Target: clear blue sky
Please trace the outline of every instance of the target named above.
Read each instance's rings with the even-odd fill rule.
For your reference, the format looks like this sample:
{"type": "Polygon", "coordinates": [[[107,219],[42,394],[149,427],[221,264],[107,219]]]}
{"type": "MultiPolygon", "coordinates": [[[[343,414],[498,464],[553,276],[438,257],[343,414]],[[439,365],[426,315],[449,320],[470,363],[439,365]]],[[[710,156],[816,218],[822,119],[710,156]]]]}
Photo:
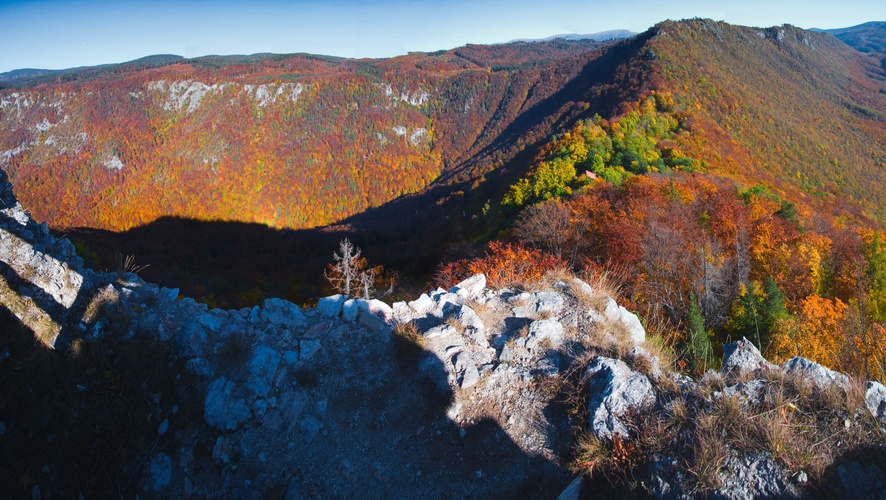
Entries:
{"type": "Polygon", "coordinates": [[[150,0],[118,2],[103,0],[0,0],[0,72],[26,67],[52,69],[122,62],[153,54],[168,53],[191,57],[212,54],[233,54],[306,52],[351,57],[388,57],[412,51],[429,51],[452,48],[467,43],[498,43],[520,38],[540,38],[563,33],[591,33],[614,29],[627,29],[640,32],[662,20],[702,17],[750,26],[770,26],[788,23],[803,27],[833,28],[846,27],[874,20],[886,20],[886,0],[813,0],[803,1],[753,0],[727,1],[685,0],[362,0],[261,0],[251,1],[179,0],[150,0]]]}

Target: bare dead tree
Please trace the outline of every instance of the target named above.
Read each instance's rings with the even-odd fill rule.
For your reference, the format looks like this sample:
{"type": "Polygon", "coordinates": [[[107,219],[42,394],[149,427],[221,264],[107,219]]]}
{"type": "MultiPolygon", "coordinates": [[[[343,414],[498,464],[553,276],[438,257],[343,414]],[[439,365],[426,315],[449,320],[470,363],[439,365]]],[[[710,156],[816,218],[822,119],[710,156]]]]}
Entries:
{"type": "Polygon", "coordinates": [[[377,268],[369,268],[360,272],[358,279],[359,285],[364,299],[369,300],[375,292],[375,282],[377,274],[377,268]]]}
{"type": "Polygon", "coordinates": [[[324,275],[333,287],[342,294],[350,297],[354,291],[358,288],[361,281],[362,266],[361,250],[350,242],[348,238],[344,238],[340,243],[339,252],[334,252],[333,257],[333,261],[324,272],[324,275]]]}
{"type": "Polygon", "coordinates": [[[701,270],[700,277],[692,286],[699,300],[701,309],[708,326],[722,326],[726,322],[730,305],[735,299],[737,287],[732,278],[736,275],[736,259],[722,251],[716,240],[712,238],[707,238],[699,250],[698,263],[701,270]]]}
{"type": "Polygon", "coordinates": [[[363,256],[360,248],[353,245],[346,237],[340,242],[339,251],[333,253],[333,260],[324,271],[324,275],[336,291],[349,297],[359,296],[367,300],[391,294],[396,283],[396,274],[386,272],[383,266],[371,266],[363,256]],[[380,294],[378,290],[379,286],[383,287],[380,294]]]}

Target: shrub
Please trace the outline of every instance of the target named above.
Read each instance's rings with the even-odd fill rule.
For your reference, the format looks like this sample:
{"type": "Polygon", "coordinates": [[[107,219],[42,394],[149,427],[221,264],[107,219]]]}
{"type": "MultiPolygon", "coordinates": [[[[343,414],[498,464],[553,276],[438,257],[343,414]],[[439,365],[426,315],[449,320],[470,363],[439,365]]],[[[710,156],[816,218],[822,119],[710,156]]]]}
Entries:
{"type": "Polygon", "coordinates": [[[561,259],[541,251],[527,248],[523,245],[494,241],[489,243],[488,251],[485,256],[474,259],[456,261],[442,266],[435,275],[435,280],[438,285],[445,288],[450,288],[462,280],[474,274],[484,274],[490,287],[499,288],[516,285],[525,285],[540,281],[548,270],[566,267],[565,262],[561,259]]]}

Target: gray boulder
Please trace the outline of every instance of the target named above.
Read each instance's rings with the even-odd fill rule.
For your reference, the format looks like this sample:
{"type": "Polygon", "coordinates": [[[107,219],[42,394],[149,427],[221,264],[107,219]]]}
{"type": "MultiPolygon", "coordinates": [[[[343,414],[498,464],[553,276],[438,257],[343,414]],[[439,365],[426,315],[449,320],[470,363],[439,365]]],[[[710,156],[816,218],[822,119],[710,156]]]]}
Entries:
{"type": "Polygon", "coordinates": [[[731,453],[724,461],[723,466],[720,472],[721,486],[716,492],[715,497],[734,499],[759,498],[794,498],[799,497],[799,493],[790,480],[790,473],[786,470],[768,453],[754,453],[741,456],[731,453]]]}
{"type": "Polygon", "coordinates": [[[573,278],[572,283],[574,293],[583,295],[588,298],[592,297],[594,293],[592,288],[589,284],[578,278],[573,278]]]}
{"type": "Polygon", "coordinates": [[[300,351],[299,355],[299,359],[305,361],[309,360],[315,356],[320,350],[322,346],[319,340],[314,339],[312,340],[301,340],[299,343],[299,347],[300,351]]]}
{"type": "Polygon", "coordinates": [[[211,312],[210,312],[201,315],[196,318],[197,322],[207,330],[208,332],[217,334],[220,330],[222,326],[222,318],[218,317],[220,316],[211,312]]]}
{"type": "Polygon", "coordinates": [[[262,345],[255,349],[254,353],[247,366],[249,371],[250,377],[247,382],[247,387],[257,395],[263,398],[267,397],[271,389],[282,356],[272,348],[262,345]]]}
{"type": "Polygon", "coordinates": [[[481,330],[485,327],[482,321],[473,309],[465,305],[460,307],[457,315],[457,319],[462,326],[466,328],[473,328],[477,330],[481,330]]]}
{"type": "Polygon", "coordinates": [[[878,382],[868,381],[865,397],[866,405],[871,413],[878,421],[881,427],[886,428],[886,386],[878,382]]]}
{"type": "Polygon", "coordinates": [[[317,310],[321,315],[332,318],[337,318],[342,312],[342,306],[344,303],[346,298],[344,295],[338,294],[322,298],[318,301],[317,310]]]}
{"type": "Polygon", "coordinates": [[[724,361],[721,369],[721,373],[726,374],[755,373],[765,368],[774,368],[775,365],[768,363],[758,350],[756,346],[745,338],[723,346],[724,354],[724,361]]]}
{"type": "Polygon", "coordinates": [[[846,375],[830,369],[803,357],[794,357],[785,362],[782,367],[786,374],[800,377],[810,382],[819,389],[824,389],[835,384],[843,388],[848,386],[849,380],[846,375]]]}
{"type": "Polygon", "coordinates": [[[553,291],[541,291],[535,293],[536,307],[536,312],[540,314],[543,313],[547,313],[558,314],[562,312],[565,306],[565,300],[561,294],[553,291]]]}
{"type": "Polygon", "coordinates": [[[767,384],[764,380],[755,379],[749,381],[725,387],[722,393],[725,397],[737,396],[741,398],[741,400],[747,402],[752,405],[756,405],[760,402],[767,384]]]}
{"type": "Polygon", "coordinates": [[[616,302],[611,298],[607,297],[603,314],[606,319],[612,323],[619,323],[625,328],[632,343],[639,344],[645,342],[645,330],[637,316],[622,306],[618,306],[616,302]]]}
{"type": "Polygon", "coordinates": [[[280,396],[279,401],[274,409],[267,412],[262,420],[262,426],[272,432],[277,433],[281,433],[286,437],[295,429],[299,422],[302,413],[309,400],[308,394],[303,390],[297,389],[292,391],[287,391],[280,396]]]}
{"type": "Polygon", "coordinates": [[[261,315],[261,319],[279,328],[296,329],[302,327],[307,323],[304,314],[298,306],[288,301],[277,298],[265,299],[261,315]]]}
{"type": "Polygon", "coordinates": [[[358,310],[357,319],[360,324],[373,331],[378,331],[385,327],[389,323],[393,322],[394,312],[390,305],[376,299],[366,300],[358,299],[356,305],[358,310]]]}
{"type": "Polygon", "coordinates": [[[244,399],[232,396],[237,384],[228,380],[224,377],[220,377],[210,384],[204,403],[204,418],[208,424],[222,431],[229,431],[237,429],[240,425],[251,417],[251,411],[244,399]]]}
{"type": "Polygon", "coordinates": [[[179,356],[186,357],[200,357],[204,355],[205,351],[205,347],[208,341],[208,337],[206,331],[195,323],[191,322],[185,324],[177,331],[173,340],[173,345],[179,356]]]}
{"type": "Polygon", "coordinates": [[[585,371],[584,377],[589,389],[589,402],[588,406],[591,431],[599,438],[610,439],[616,434],[622,437],[629,437],[629,432],[621,419],[628,411],[637,410],[656,401],[652,385],[646,376],[629,368],[623,361],[609,358],[597,357],[585,371]]]}
{"type": "Polygon", "coordinates": [[[342,308],[342,317],[347,321],[352,323],[356,320],[359,314],[360,310],[358,305],[359,299],[348,299],[343,303],[342,308]]]}
{"type": "Polygon", "coordinates": [[[152,479],[152,487],[155,492],[159,492],[169,486],[172,474],[172,459],[166,454],[160,451],[152,460],[150,464],[150,472],[152,479]]]}
{"type": "Polygon", "coordinates": [[[453,361],[456,375],[456,380],[460,388],[465,389],[476,385],[480,379],[479,371],[475,362],[468,352],[461,352],[456,355],[453,361]]]}
{"type": "Polygon", "coordinates": [[[426,314],[433,310],[437,306],[433,299],[424,292],[418,299],[408,302],[409,307],[419,314],[426,314]]]}
{"type": "Polygon", "coordinates": [[[548,319],[544,320],[538,320],[531,323],[529,327],[529,333],[524,344],[527,350],[532,351],[544,341],[548,341],[549,345],[551,349],[557,349],[562,345],[564,340],[563,333],[563,326],[557,321],[553,319],[548,319]]]}
{"type": "Polygon", "coordinates": [[[477,274],[461,282],[452,288],[450,292],[458,295],[464,299],[474,299],[479,298],[486,287],[486,277],[482,274],[477,274]]]}

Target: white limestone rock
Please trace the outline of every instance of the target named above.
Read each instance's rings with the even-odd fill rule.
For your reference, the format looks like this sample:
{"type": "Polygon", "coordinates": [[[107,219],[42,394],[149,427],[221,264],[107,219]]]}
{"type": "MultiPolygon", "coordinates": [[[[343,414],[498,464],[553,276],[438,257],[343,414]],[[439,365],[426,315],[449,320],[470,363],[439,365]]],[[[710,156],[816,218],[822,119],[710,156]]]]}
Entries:
{"type": "Polygon", "coordinates": [[[252,416],[251,411],[243,398],[237,397],[233,394],[236,388],[236,384],[224,377],[220,377],[210,384],[204,403],[204,418],[209,425],[221,431],[231,431],[238,428],[252,416]]]}
{"type": "Polygon", "coordinates": [[[171,459],[167,454],[160,452],[151,460],[150,467],[150,472],[152,479],[152,489],[156,492],[161,491],[169,486],[172,474],[172,463],[171,459]]]}
{"type": "Polygon", "coordinates": [[[809,381],[819,389],[824,389],[832,385],[836,384],[844,388],[848,386],[849,380],[846,375],[835,371],[821,365],[806,358],[797,356],[786,361],[782,367],[786,374],[798,376],[809,381]]]}
{"type": "Polygon", "coordinates": [[[629,431],[621,419],[628,411],[641,408],[654,402],[655,397],[652,385],[646,376],[629,368],[623,361],[609,358],[597,357],[585,371],[584,378],[588,386],[589,396],[588,404],[590,429],[600,439],[611,439],[617,434],[625,439],[630,437],[629,431]]]}
{"type": "Polygon", "coordinates": [[[336,318],[340,316],[342,312],[342,305],[345,303],[346,296],[339,294],[322,298],[318,301],[317,310],[323,316],[331,318],[336,318]]]}
{"type": "Polygon", "coordinates": [[[256,348],[247,366],[250,376],[247,382],[247,387],[259,397],[266,398],[269,394],[281,360],[281,355],[273,349],[265,345],[261,345],[256,348]]]}
{"type": "Polygon", "coordinates": [[[724,352],[724,358],[721,373],[725,374],[754,373],[766,368],[774,368],[775,366],[765,360],[755,345],[745,338],[723,346],[724,352]]]}
{"type": "Polygon", "coordinates": [[[296,305],[288,301],[277,298],[265,299],[261,313],[261,319],[278,328],[286,328],[292,330],[303,328],[306,324],[306,319],[300,308],[296,305]]]}
{"type": "Polygon", "coordinates": [[[532,322],[529,327],[529,333],[525,340],[525,346],[527,350],[532,351],[537,348],[541,344],[546,341],[549,348],[556,350],[562,345],[564,340],[562,324],[553,319],[546,319],[532,322]]]}
{"type": "Polygon", "coordinates": [[[351,323],[355,322],[359,314],[360,309],[358,303],[359,299],[348,299],[343,303],[342,308],[342,317],[347,321],[351,323]]]}
{"type": "Polygon", "coordinates": [[[482,274],[477,274],[459,283],[450,290],[451,293],[455,293],[466,300],[474,300],[482,296],[482,292],[486,287],[486,277],[482,274]]]}
{"type": "Polygon", "coordinates": [[[871,413],[878,421],[881,427],[886,428],[886,386],[878,382],[870,381],[867,384],[865,399],[866,405],[871,413]]]}
{"type": "Polygon", "coordinates": [[[642,344],[645,340],[645,331],[638,317],[622,306],[618,306],[616,302],[611,298],[607,297],[603,314],[606,319],[613,323],[620,323],[627,330],[629,338],[634,344],[642,344]]]}
{"type": "Polygon", "coordinates": [[[560,294],[553,291],[541,291],[535,293],[536,313],[541,314],[547,313],[558,314],[562,312],[565,306],[565,298],[560,294]]]}

